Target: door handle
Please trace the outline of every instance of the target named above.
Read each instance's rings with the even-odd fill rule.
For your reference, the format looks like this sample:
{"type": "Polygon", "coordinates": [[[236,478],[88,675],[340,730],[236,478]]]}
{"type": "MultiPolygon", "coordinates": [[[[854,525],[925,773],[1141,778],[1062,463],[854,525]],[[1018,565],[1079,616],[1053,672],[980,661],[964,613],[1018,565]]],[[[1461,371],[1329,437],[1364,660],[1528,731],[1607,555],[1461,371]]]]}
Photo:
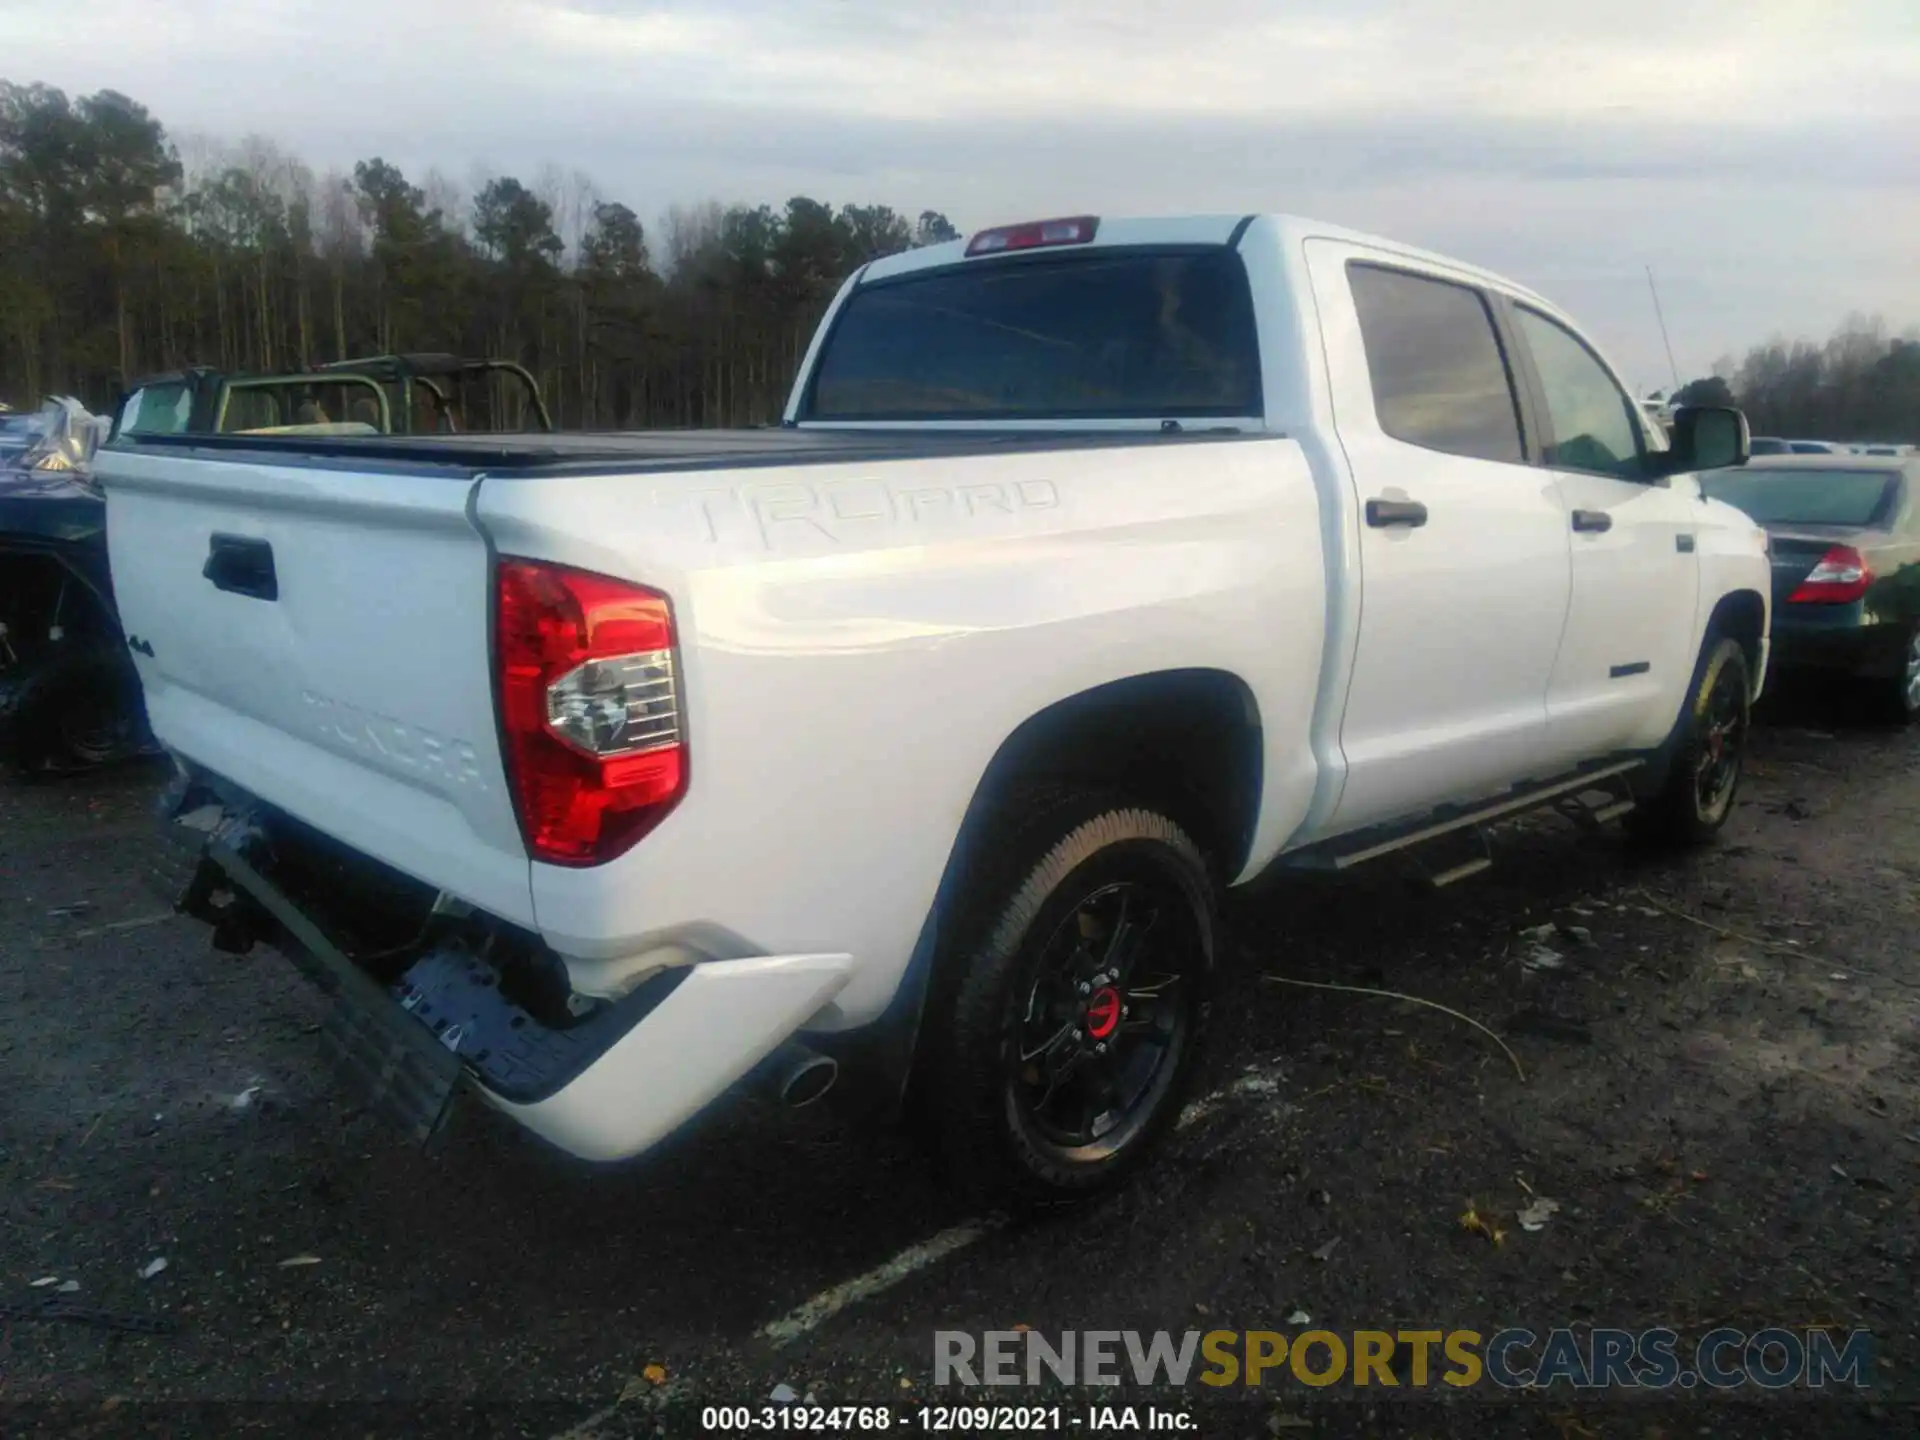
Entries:
{"type": "Polygon", "coordinates": [[[1374,528],[1384,528],[1398,526],[1413,528],[1424,526],[1428,520],[1428,509],[1423,503],[1416,501],[1394,500],[1376,497],[1368,500],[1365,507],[1366,524],[1374,528]]]}
{"type": "Polygon", "coordinates": [[[1612,528],[1612,517],[1608,512],[1592,510],[1576,509],[1572,513],[1572,527],[1575,532],[1594,533],[1606,532],[1612,528]]]}
{"type": "Polygon", "coordinates": [[[217,533],[210,536],[208,557],[203,567],[203,576],[219,590],[272,602],[278,599],[277,576],[271,544],[263,539],[217,533]]]}

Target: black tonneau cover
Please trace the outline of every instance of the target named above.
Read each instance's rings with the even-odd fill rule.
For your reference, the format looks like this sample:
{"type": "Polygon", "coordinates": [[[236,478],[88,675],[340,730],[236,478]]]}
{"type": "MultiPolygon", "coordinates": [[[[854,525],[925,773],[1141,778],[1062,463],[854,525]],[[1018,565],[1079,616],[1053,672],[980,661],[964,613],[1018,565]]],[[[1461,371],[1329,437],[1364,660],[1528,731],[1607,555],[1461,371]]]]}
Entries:
{"type": "Polygon", "coordinates": [[[117,437],[99,453],[192,454],[198,458],[347,469],[395,466],[412,473],[441,471],[464,479],[480,473],[497,478],[559,473],[644,473],[903,460],[977,454],[1087,449],[1277,437],[1275,433],[1253,436],[1231,429],[1196,428],[1143,430],[1033,430],[967,431],[768,428],[763,429],[396,436],[145,435],[117,437]]]}

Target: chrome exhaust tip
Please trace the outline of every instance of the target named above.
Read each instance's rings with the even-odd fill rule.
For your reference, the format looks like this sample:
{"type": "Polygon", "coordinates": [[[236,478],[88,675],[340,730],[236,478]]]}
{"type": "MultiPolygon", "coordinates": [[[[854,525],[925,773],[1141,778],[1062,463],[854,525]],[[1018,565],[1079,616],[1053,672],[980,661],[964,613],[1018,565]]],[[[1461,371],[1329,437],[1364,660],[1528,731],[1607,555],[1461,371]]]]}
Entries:
{"type": "Polygon", "coordinates": [[[788,1108],[802,1108],[818,1101],[830,1091],[838,1079],[839,1062],[794,1040],[787,1040],[766,1062],[767,1085],[773,1096],[788,1108]]]}

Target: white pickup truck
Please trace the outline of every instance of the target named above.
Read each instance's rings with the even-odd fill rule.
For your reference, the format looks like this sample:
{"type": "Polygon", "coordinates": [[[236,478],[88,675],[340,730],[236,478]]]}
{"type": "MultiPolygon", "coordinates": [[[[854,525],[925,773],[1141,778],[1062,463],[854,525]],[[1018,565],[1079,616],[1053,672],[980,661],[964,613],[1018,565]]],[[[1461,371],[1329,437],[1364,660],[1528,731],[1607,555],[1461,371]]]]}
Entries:
{"type": "Polygon", "coordinates": [[[1291,217],[1075,218],[1005,228],[868,264],[844,284],[809,349],[781,428],[740,432],[392,438],[120,437],[101,452],[114,576],[154,729],[179,763],[166,803],[176,901],[229,950],[276,945],[339,997],[332,1041],[391,1111],[424,1136],[467,1089],[574,1156],[610,1161],[643,1152],[747,1077],[801,1103],[837,1080],[877,1085],[975,1188],[1011,1199],[1072,1197],[1115,1179],[1169,1127],[1196,1059],[1218,954],[1217,893],[1281,863],[1338,867],[1413,846],[1443,883],[1486,863],[1460,851],[1493,818],[1547,804],[1679,842],[1708,838],[1728,815],[1768,652],[1770,569],[1760,528],[1702,493],[1693,471],[1745,462],[1748,432],[1735,410],[1683,410],[1663,436],[1572,321],[1540,296],[1466,264],[1291,217]]]}

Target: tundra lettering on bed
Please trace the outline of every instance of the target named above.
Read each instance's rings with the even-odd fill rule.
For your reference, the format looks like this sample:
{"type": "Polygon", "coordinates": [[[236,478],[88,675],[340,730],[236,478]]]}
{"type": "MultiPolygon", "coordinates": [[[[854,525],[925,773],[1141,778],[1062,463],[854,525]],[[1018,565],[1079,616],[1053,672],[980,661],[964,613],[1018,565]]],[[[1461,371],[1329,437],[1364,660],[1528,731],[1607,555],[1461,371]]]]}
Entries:
{"type": "Polygon", "coordinates": [[[329,1043],[394,1116],[430,1135],[456,1092],[471,1091],[573,1155],[608,1161],[642,1152],[748,1077],[799,1104],[836,1088],[896,1103],[963,1184],[999,1199],[1061,1199],[1106,1186],[1147,1155],[1173,1122],[1200,1052],[1221,943],[1218,894],[1278,864],[1340,868],[1419,844],[1441,885],[1485,868],[1479,827],[1537,805],[1669,843],[1706,841],[1729,815],[1769,648],[1770,567],[1759,527],[1702,493],[1698,472],[1746,463],[1747,426],[1735,410],[1684,409],[1658,430],[1572,320],[1540,296],[1472,266],[1289,216],[1040,221],[869,263],[845,283],[807,352],[781,430],[514,437],[122,436],[101,455],[115,572],[155,730],[178,762],[167,804],[175,899],[231,949],[277,946],[339,998],[329,1043]],[[274,587],[221,585],[214,537],[274,587]]]}

